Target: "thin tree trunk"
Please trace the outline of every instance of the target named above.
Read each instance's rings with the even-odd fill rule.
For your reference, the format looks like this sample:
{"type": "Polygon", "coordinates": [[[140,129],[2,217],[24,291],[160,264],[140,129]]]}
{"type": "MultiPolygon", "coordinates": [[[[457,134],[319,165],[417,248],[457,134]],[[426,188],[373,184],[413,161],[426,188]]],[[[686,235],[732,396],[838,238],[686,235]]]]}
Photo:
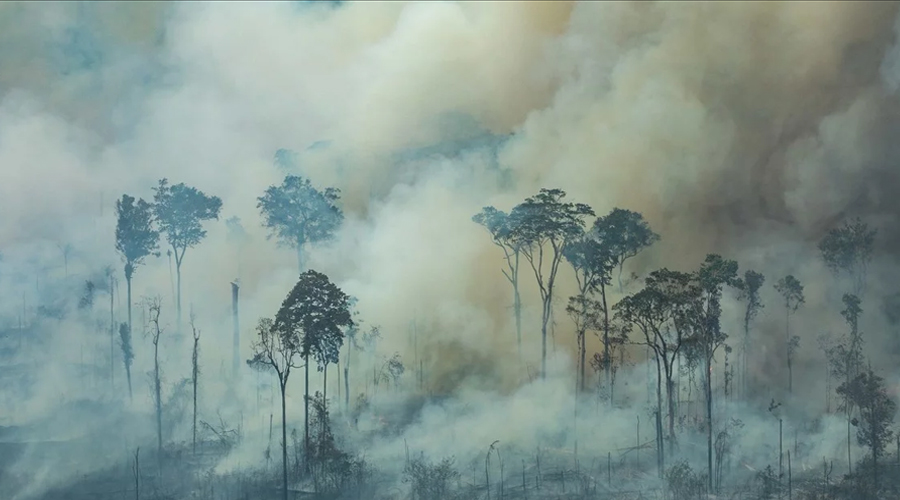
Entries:
{"type": "Polygon", "coordinates": [[[349,409],[349,397],[350,399],[349,382],[350,359],[352,352],[352,347],[348,341],[348,350],[347,359],[344,368],[344,382],[345,396],[344,394],[345,402],[345,409],[349,409]]]}
{"type": "Polygon", "coordinates": [[[128,325],[129,334],[133,334],[132,321],[132,273],[126,270],[127,296],[128,304],[127,302],[128,325]]]}
{"type": "Polygon", "coordinates": [[[176,324],[178,333],[181,334],[182,314],[182,298],[181,275],[180,269],[182,261],[181,259],[176,259],[176,271],[177,293],[176,292],[177,300],[176,304],[177,306],[177,320],[176,324]]]}
{"type": "Polygon", "coordinates": [[[309,370],[309,356],[308,352],[304,358],[305,378],[304,401],[304,458],[303,456],[304,470],[309,473],[309,463],[307,458],[309,449],[309,370]]]}
{"type": "Polygon", "coordinates": [[[198,343],[199,339],[195,333],[192,357],[192,374],[193,396],[193,409],[192,432],[192,450],[195,455],[196,453],[196,440],[197,418],[197,393],[198,371],[198,343]]]}
{"type": "Polygon", "coordinates": [[[286,399],[285,394],[286,390],[286,381],[280,381],[280,384],[282,408],[282,441],[283,475],[283,500],[288,500],[288,468],[286,422],[286,399]]]}
{"type": "Polygon", "coordinates": [[[131,377],[130,367],[130,363],[126,359],[125,365],[127,381],[129,394],[129,400],[133,402],[133,397],[131,377]]]}
{"type": "Polygon", "coordinates": [[[328,363],[325,363],[323,370],[323,401],[327,401],[327,373],[328,363]]]}
{"type": "Polygon", "coordinates": [[[712,418],[712,402],[711,379],[711,361],[710,357],[707,357],[706,368],[706,393],[707,399],[706,403],[707,407],[707,427],[708,449],[708,456],[709,488],[711,492],[713,488],[713,480],[712,476],[713,472],[713,441],[712,418]]]}
{"type": "Polygon", "coordinates": [[[521,298],[518,285],[518,277],[520,258],[520,251],[516,250],[514,253],[515,257],[514,266],[511,270],[511,277],[510,281],[513,287],[514,295],[514,312],[515,318],[518,353],[520,361],[522,360],[522,345],[521,322],[521,298]]]}
{"type": "Polygon", "coordinates": [[[541,331],[542,339],[541,379],[546,379],[546,368],[547,346],[547,331],[549,319],[549,312],[551,308],[550,299],[548,294],[543,301],[542,327],[541,331]]]}
{"type": "Polygon", "coordinates": [[[604,318],[604,347],[605,365],[604,369],[606,378],[606,382],[611,388],[612,383],[611,372],[611,367],[612,361],[610,355],[609,332],[609,322],[607,300],[605,290],[605,284],[601,283],[600,288],[604,318]]]}
{"type": "Polygon", "coordinates": [[[157,335],[154,352],[154,372],[156,413],[158,446],[158,452],[159,460],[162,461],[162,442],[161,415],[162,411],[161,406],[161,385],[159,369],[158,352],[158,345],[159,339],[157,330],[157,335]]]}

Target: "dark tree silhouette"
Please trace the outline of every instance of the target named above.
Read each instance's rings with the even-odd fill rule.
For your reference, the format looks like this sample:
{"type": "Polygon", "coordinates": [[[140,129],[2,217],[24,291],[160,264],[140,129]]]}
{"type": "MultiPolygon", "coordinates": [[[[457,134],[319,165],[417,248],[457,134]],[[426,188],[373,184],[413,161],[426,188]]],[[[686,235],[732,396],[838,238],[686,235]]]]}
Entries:
{"type": "Polygon", "coordinates": [[[643,340],[634,343],[648,346],[653,352],[657,370],[657,406],[661,416],[663,407],[662,388],[665,384],[667,398],[669,442],[675,443],[675,423],[676,407],[674,381],[675,363],[680,351],[685,347],[687,338],[691,333],[690,311],[700,295],[700,291],[691,274],[663,269],[650,273],[642,290],[625,297],[613,307],[617,319],[632,328],[637,328],[643,335],[643,340]]]}
{"type": "Polygon", "coordinates": [[[724,343],[727,338],[720,325],[722,292],[725,286],[736,288],[740,286],[738,275],[738,265],[736,261],[724,259],[720,255],[709,254],[695,275],[697,283],[701,291],[700,300],[694,302],[695,306],[692,314],[694,330],[692,342],[703,356],[706,400],[706,420],[708,448],[708,469],[709,489],[713,490],[713,433],[712,410],[712,362],[716,352],[724,343]]]}
{"type": "Polygon", "coordinates": [[[858,218],[851,221],[846,221],[842,226],[830,230],[820,242],[818,246],[825,264],[838,277],[845,275],[852,281],[852,293],[860,298],[864,295],[868,266],[871,260],[877,231],[870,228],[858,218]]]}
{"type": "Polygon", "coordinates": [[[788,275],[778,281],[773,287],[783,296],[786,315],[786,348],[788,375],[788,388],[790,393],[792,393],[792,372],[793,360],[796,350],[799,346],[799,336],[790,336],[790,316],[797,311],[800,306],[805,303],[804,293],[804,287],[794,276],[788,275]]]}
{"type": "Polygon", "coordinates": [[[305,378],[304,401],[305,412],[304,449],[308,449],[309,441],[309,368],[311,358],[321,370],[328,363],[336,363],[339,359],[340,348],[343,343],[344,329],[353,325],[350,309],[349,297],[325,275],[312,269],[300,275],[299,280],[286,298],[276,316],[274,329],[293,342],[298,342],[298,354],[304,359],[305,378]]]}
{"type": "Polygon", "coordinates": [[[893,436],[892,423],[897,410],[897,405],[887,392],[883,379],[875,374],[870,370],[862,372],[849,382],[841,385],[837,390],[838,394],[850,401],[859,409],[859,418],[852,419],[852,424],[857,427],[857,439],[859,444],[870,448],[873,460],[873,483],[876,493],[878,486],[878,458],[884,451],[887,444],[891,442],[893,436]]]}
{"type": "MultiPolygon", "coordinates": [[[[576,335],[579,351],[579,384],[582,391],[585,387],[586,343],[586,330],[591,329],[602,329],[604,344],[604,358],[609,360],[609,317],[605,291],[610,282],[612,270],[615,266],[616,261],[602,241],[598,240],[594,232],[586,232],[566,245],[563,252],[564,256],[574,269],[579,295],[570,298],[567,312],[572,315],[576,325],[576,335]],[[601,291],[601,301],[594,300],[589,296],[598,290],[601,291]]],[[[605,363],[606,367],[607,383],[609,383],[609,363],[605,363]]]]}
{"type": "Polygon", "coordinates": [[[521,299],[519,289],[519,268],[522,244],[515,236],[509,215],[491,206],[483,208],[481,212],[473,216],[472,220],[487,229],[493,243],[502,249],[507,268],[501,270],[504,276],[509,282],[513,289],[513,307],[515,319],[518,350],[521,358],[521,299]]]}
{"type": "Polygon", "coordinates": [[[154,212],[160,228],[164,233],[175,257],[177,282],[176,303],[177,322],[179,333],[182,316],[181,277],[181,268],[186,250],[199,244],[208,233],[203,227],[203,221],[218,220],[222,205],[221,199],[215,196],[209,196],[195,188],[182,183],[170,185],[164,177],[154,189],[154,212]]]}
{"type": "Polygon", "coordinates": [[[150,255],[159,256],[158,249],[159,233],[154,226],[154,218],[153,207],[142,199],[136,200],[131,196],[123,195],[121,199],[116,201],[117,224],[116,229],[116,248],[125,263],[125,273],[127,288],[127,300],[128,328],[132,329],[132,278],[137,265],[142,264],[145,258],[150,255]]]}
{"type": "MultiPolygon", "coordinates": [[[[863,363],[863,339],[858,327],[859,318],[863,311],[860,305],[860,300],[857,296],[850,294],[844,294],[843,301],[845,308],[840,312],[850,328],[849,332],[840,338],[826,349],[826,354],[829,363],[830,375],[843,380],[843,385],[848,387],[859,374],[863,363]]],[[[848,470],[852,470],[851,444],[851,424],[855,407],[855,401],[849,397],[847,392],[838,392],[840,410],[845,412],[847,423],[847,448],[848,470]]]]}
{"type": "Polygon", "coordinates": [[[641,250],[652,245],[660,239],[659,235],[653,232],[649,225],[644,219],[642,214],[625,209],[615,208],[608,215],[598,218],[594,225],[594,230],[599,240],[604,242],[609,251],[615,258],[619,269],[618,276],[618,284],[621,292],[623,286],[621,278],[625,261],[637,255],[641,250]]]}
{"type": "Polygon", "coordinates": [[[521,243],[521,252],[532,268],[537,282],[542,302],[542,324],[541,328],[542,344],[541,377],[546,378],[546,355],[548,327],[552,311],[553,294],[559,265],[562,259],[565,246],[576,238],[584,231],[584,217],[594,215],[593,211],[588,205],[562,201],[566,194],[563,190],[542,188],[538,194],[528,198],[513,209],[510,215],[514,238],[521,243]],[[545,251],[547,254],[546,259],[550,269],[545,269],[545,251]]]}
{"type": "Polygon", "coordinates": [[[288,469],[286,419],[286,388],[292,369],[303,367],[298,364],[301,352],[301,340],[295,331],[282,324],[279,329],[273,320],[268,318],[261,318],[258,323],[257,328],[258,339],[252,345],[253,357],[248,361],[248,365],[259,370],[270,370],[274,371],[278,379],[281,398],[282,420],[282,431],[283,499],[288,500],[288,469]]]}
{"type": "Polygon", "coordinates": [[[279,244],[293,248],[297,254],[299,272],[304,271],[303,247],[308,244],[313,244],[331,239],[343,220],[343,212],[337,205],[341,192],[335,188],[327,188],[323,191],[317,190],[308,179],[293,175],[287,175],[280,186],[270,186],[258,200],[257,206],[264,220],[262,225],[270,230],[269,239],[275,237],[279,244]]]}
{"type": "Polygon", "coordinates": [[[740,290],[738,299],[746,302],[743,323],[744,337],[743,335],[741,350],[741,392],[746,397],[748,373],[748,365],[747,354],[749,350],[750,342],[750,334],[751,324],[758,314],[764,307],[760,297],[760,291],[765,281],[764,274],[751,270],[747,270],[744,274],[743,279],[736,285],[740,290]]]}

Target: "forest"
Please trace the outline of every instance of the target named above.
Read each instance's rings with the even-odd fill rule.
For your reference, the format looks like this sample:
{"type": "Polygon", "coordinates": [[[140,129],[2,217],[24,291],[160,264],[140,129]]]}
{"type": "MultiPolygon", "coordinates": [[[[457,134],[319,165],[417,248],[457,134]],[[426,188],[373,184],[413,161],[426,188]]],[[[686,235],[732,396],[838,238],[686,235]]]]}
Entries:
{"type": "Polygon", "coordinates": [[[900,96],[900,3],[884,2],[686,4],[659,2],[395,2],[285,2],[269,4],[10,4],[0,12],[0,114],[0,499],[401,500],[702,499],[877,500],[900,498],[900,277],[898,215],[900,96]]]}

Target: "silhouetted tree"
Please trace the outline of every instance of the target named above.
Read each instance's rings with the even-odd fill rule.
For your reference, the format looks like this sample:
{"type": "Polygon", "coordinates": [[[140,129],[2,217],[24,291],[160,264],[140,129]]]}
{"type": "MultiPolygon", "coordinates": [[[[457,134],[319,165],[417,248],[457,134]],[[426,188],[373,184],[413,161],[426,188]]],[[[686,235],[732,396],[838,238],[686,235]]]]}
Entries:
{"type": "Polygon", "coordinates": [[[215,196],[209,196],[195,188],[182,183],[170,185],[164,177],[154,189],[154,212],[161,230],[166,233],[166,237],[175,257],[177,286],[176,300],[177,324],[180,333],[182,313],[181,280],[181,268],[186,250],[199,244],[208,233],[203,227],[203,221],[218,220],[222,205],[221,199],[215,196]]]}
{"type": "Polygon", "coordinates": [[[304,399],[305,413],[305,424],[304,447],[308,450],[309,440],[309,367],[311,359],[317,362],[318,367],[324,367],[326,363],[337,363],[345,328],[353,324],[350,312],[349,297],[325,275],[312,269],[301,274],[298,281],[283,303],[275,318],[275,330],[283,332],[285,337],[299,342],[299,355],[304,359],[305,379],[304,399]]]}
{"type": "Polygon", "coordinates": [[[748,372],[748,366],[747,355],[750,344],[750,329],[753,321],[764,306],[761,301],[760,296],[760,292],[765,280],[764,274],[751,270],[747,270],[744,274],[743,279],[737,283],[737,287],[740,291],[738,299],[746,302],[743,323],[744,334],[741,347],[741,367],[742,371],[741,378],[741,386],[743,395],[746,397],[748,372]]]}
{"type": "Polygon", "coordinates": [[[131,196],[123,195],[121,199],[116,201],[117,224],[116,229],[116,249],[120,254],[125,263],[125,273],[127,288],[127,300],[128,328],[132,329],[132,278],[137,265],[142,264],[146,256],[153,255],[158,256],[158,247],[159,233],[154,226],[154,216],[153,207],[142,199],[136,200],[131,196]]]}
{"type": "Polygon", "coordinates": [[[691,274],[662,269],[650,273],[645,282],[645,287],[636,293],[626,296],[613,307],[617,318],[626,324],[638,329],[643,335],[644,339],[634,343],[648,346],[653,353],[657,370],[657,405],[661,416],[663,407],[662,388],[665,384],[667,398],[669,441],[674,444],[675,438],[674,424],[676,412],[675,405],[674,372],[675,362],[681,349],[685,346],[685,341],[690,332],[691,324],[688,315],[691,305],[696,301],[700,291],[691,274]]]}
{"type": "Polygon", "coordinates": [[[637,255],[643,249],[650,246],[659,240],[660,236],[652,231],[649,225],[644,219],[642,214],[625,209],[615,208],[608,215],[598,218],[593,227],[598,239],[604,243],[608,250],[615,258],[619,269],[618,280],[620,292],[623,288],[621,277],[625,261],[637,255]]]}
{"type": "Polygon", "coordinates": [[[830,270],[837,276],[845,275],[851,279],[853,286],[852,293],[861,298],[864,292],[867,272],[874,248],[874,243],[877,231],[870,228],[858,218],[851,221],[847,221],[840,227],[830,230],[818,245],[824,261],[830,270]]]}
{"type": "Polygon", "coordinates": [[[513,289],[513,307],[516,326],[517,343],[520,357],[521,357],[521,299],[519,291],[519,265],[523,243],[517,238],[512,226],[512,222],[508,214],[493,207],[489,206],[483,208],[481,212],[473,216],[472,220],[487,229],[493,243],[502,249],[507,268],[501,270],[504,276],[509,282],[513,289]]]}
{"type": "Polygon", "coordinates": [[[248,365],[259,370],[270,370],[274,371],[278,379],[281,398],[282,420],[282,429],[283,499],[288,500],[288,469],[287,446],[286,417],[286,387],[292,369],[303,367],[297,363],[301,356],[302,348],[301,339],[298,332],[284,323],[278,324],[270,318],[261,318],[258,323],[257,328],[258,339],[252,344],[253,357],[248,361],[248,365]]]}
{"type": "Polygon", "coordinates": [[[279,244],[295,249],[297,255],[299,272],[303,272],[303,247],[307,244],[313,244],[331,239],[343,220],[343,212],[337,205],[341,192],[335,188],[330,188],[320,191],[313,187],[309,179],[293,175],[287,175],[280,186],[270,186],[258,200],[258,207],[264,219],[263,226],[269,229],[269,238],[275,237],[279,244]]]}
{"type": "Polygon", "coordinates": [[[738,265],[736,261],[725,259],[715,254],[709,254],[695,276],[696,281],[701,291],[700,301],[694,301],[694,312],[689,315],[693,318],[694,335],[692,341],[703,355],[705,388],[708,452],[708,469],[709,489],[713,490],[713,433],[712,410],[712,362],[716,352],[725,342],[727,336],[721,329],[721,300],[724,286],[736,288],[741,285],[738,276],[738,265]]]}
{"type": "Polygon", "coordinates": [[[777,291],[783,296],[786,313],[786,347],[788,374],[788,383],[789,392],[792,392],[792,364],[795,352],[799,345],[799,336],[790,336],[790,318],[791,314],[796,312],[800,306],[806,302],[803,294],[804,288],[800,282],[793,275],[788,275],[778,281],[774,286],[777,291]]]}
{"type": "MultiPolygon", "coordinates": [[[[858,327],[859,318],[863,311],[860,305],[860,300],[857,296],[850,294],[844,294],[843,301],[845,308],[840,312],[850,328],[849,332],[841,337],[826,349],[826,354],[830,369],[830,374],[836,378],[844,380],[842,385],[849,387],[852,381],[859,375],[863,360],[863,339],[858,327]]],[[[845,412],[847,424],[847,447],[848,469],[852,471],[851,444],[851,426],[855,404],[853,399],[849,398],[847,392],[838,393],[840,410],[845,412]]]]}
{"type": "Polygon", "coordinates": [[[859,444],[870,448],[873,460],[873,482],[876,493],[878,486],[878,458],[884,451],[887,444],[891,442],[893,436],[892,423],[897,409],[897,405],[887,392],[883,379],[869,370],[861,373],[848,383],[842,384],[837,390],[838,394],[850,401],[859,409],[859,419],[854,418],[852,424],[857,427],[857,439],[859,444]]]}
{"type": "Polygon", "coordinates": [[[567,195],[563,190],[542,188],[538,194],[528,198],[513,209],[510,215],[514,238],[521,243],[521,253],[530,264],[537,282],[542,302],[542,346],[541,377],[546,378],[546,354],[548,325],[551,317],[554,288],[559,265],[562,259],[565,246],[581,234],[584,227],[584,217],[594,215],[593,210],[584,204],[561,201],[567,195]],[[549,269],[544,269],[545,250],[547,254],[549,269]]]}
{"type": "Polygon", "coordinates": [[[578,288],[578,295],[570,298],[567,310],[576,322],[576,336],[580,353],[579,360],[580,388],[584,391],[585,381],[586,349],[585,333],[589,329],[602,329],[604,333],[605,357],[609,359],[609,322],[605,288],[610,282],[612,270],[616,264],[615,257],[610,254],[605,244],[596,238],[596,234],[591,231],[583,234],[567,244],[563,252],[564,256],[574,269],[578,288]],[[589,296],[597,290],[601,290],[601,301],[596,301],[589,296]]]}

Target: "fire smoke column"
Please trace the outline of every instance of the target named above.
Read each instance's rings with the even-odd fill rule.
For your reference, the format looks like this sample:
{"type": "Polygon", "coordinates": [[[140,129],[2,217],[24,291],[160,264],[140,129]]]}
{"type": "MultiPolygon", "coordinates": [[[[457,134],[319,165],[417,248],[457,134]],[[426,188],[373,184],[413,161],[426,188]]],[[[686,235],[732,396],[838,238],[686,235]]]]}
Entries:
{"type": "Polygon", "coordinates": [[[232,298],[233,334],[233,364],[234,376],[236,379],[239,375],[240,357],[240,340],[239,317],[238,308],[239,286],[239,278],[231,282],[232,298]]]}

